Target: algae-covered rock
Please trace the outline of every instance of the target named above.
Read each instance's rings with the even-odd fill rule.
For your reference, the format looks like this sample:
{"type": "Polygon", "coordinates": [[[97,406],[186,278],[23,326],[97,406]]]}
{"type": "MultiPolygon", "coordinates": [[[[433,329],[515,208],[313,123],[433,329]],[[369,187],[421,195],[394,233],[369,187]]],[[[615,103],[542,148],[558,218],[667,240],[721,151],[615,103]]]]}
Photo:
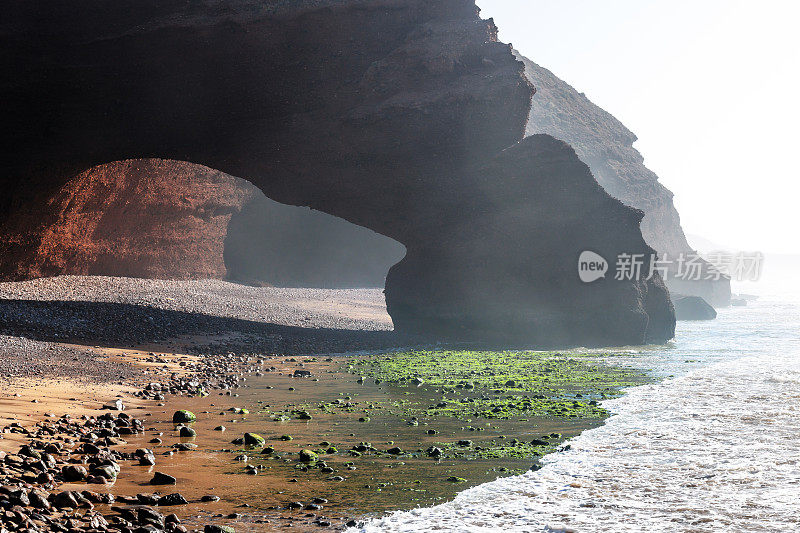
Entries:
{"type": "Polygon", "coordinates": [[[441,449],[435,446],[431,446],[426,450],[426,454],[432,457],[440,457],[443,453],[441,449]]]}
{"type": "Polygon", "coordinates": [[[196,415],[190,411],[186,410],[179,410],[174,413],[173,418],[173,423],[192,423],[196,421],[196,415]]]}
{"type": "Polygon", "coordinates": [[[229,526],[211,525],[206,525],[204,528],[204,533],[235,533],[234,528],[229,526]]]}
{"type": "Polygon", "coordinates": [[[244,444],[250,446],[263,446],[265,443],[265,439],[260,435],[253,433],[245,433],[243,440],[244,444]]]}
{"type": "Polygon", "coordinates": [[[318,455],[310,449],[304,449],[299,452],[299,457],[301,462],[307,463],[316,462],[318,459],[318,455]]]}
{"type": "Polygon", "coordinates": [[[451,476],[447,478],[447,481],[454,483],[462,483],[467,482],[467,479],[455,476],[451,476]]]}

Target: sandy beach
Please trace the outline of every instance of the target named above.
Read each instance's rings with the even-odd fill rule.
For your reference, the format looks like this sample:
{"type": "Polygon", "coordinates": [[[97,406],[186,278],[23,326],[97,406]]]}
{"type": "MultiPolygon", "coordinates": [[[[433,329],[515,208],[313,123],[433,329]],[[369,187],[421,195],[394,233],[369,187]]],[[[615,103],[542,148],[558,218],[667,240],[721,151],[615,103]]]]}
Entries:
{"type": "Polygon", "coordinates": [[[395,335],[379,290],[284,289],[247,286],[218,281],[170,281],[73,276],[0,284],[0,367],[4,371],[0,393],[1,500],[19,503],[12,524],[42,528],[68,520],[92,531],[143,531],[147,525],[172,531],[269,531],[288,526],[301,530],[342,529],[388,511],[448,501],[465,488],[535,468],[539,457],[559,450],[562,441],[600,423],[607,414],[592,398],[605,398],[641,376],[562,354],[411,350],[417,339],[395,335]],[[31,513],[23,502],[36,496],[42,507],[31,513]],[[193,413],[184,423],[176,418],[182,412],[193,413]]]}

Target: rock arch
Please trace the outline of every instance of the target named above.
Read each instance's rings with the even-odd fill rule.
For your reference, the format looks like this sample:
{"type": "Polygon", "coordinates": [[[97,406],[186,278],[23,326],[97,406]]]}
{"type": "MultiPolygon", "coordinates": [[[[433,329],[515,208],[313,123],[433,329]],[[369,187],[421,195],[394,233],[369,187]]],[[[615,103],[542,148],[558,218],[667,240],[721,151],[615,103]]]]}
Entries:
{"type": "Polygon", "coordinates": [[[665,341],[674,333],[674,312],[659,278],[636,281],[603,280],[589,286],[580,284],[575,273],[578,252],[588,247],[604,254],[650,253],[639,232],[640,213],[607,196],[569,146],[546,135],[522,140],[533,90],[508,45],[498,42],[494,22],[481,20],[474,2],[465,0],[299,0],[295,2],[242,0],[199,2],[128,0],[110,5],[100,0],[70,4],[18,0],[10,3],[0,33],[2,70],[15,74],[0,89],[10,119],[1,135],[6,195],[0,213],[23,207],[30,190],[53,187],[86,168],[115,160],[153,157],[198,163],[250,181],[277,202],[314,207],[403,242],[409,253],[387,276],[387,306],[398,330],[431,335],[548,344],[615,344],[665,341]]]}

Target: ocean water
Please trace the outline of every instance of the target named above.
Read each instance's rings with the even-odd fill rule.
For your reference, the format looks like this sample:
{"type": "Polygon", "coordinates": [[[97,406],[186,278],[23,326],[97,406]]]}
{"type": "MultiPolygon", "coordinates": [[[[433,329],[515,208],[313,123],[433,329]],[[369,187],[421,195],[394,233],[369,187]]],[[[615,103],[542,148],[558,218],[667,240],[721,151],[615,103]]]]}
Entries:
{"type": "Polygon", "coordinates": [[[617,360],[646,368],[665,379],[659,382],[629,389],[625,396],[604,403],[614,414],[604,426],[587,431],[569,442],[570,449],[546,457],[542,470],[496,480],[461,492],[454,501],[433,507],[393,513],[365,524],[363,532],[407,532],[440,531],[467,532],[516,531],[639,532],[800,531],[800,298],[763,297],[747,306],[720,310],[717,320],[709,322],[680,322],[675,341],[667,346],[633,349],[617,360]]]}

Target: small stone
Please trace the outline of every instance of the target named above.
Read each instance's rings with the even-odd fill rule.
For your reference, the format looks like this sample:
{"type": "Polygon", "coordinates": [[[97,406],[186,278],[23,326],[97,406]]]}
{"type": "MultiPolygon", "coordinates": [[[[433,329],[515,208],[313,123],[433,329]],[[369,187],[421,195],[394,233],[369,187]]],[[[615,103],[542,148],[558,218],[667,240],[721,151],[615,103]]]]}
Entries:
{"type": "Polygon", "coordinates": [[[314,462],[318,460],[318,455],[310,449],[304,449],[299,452],[299,457],[301,462],[308,463],[314,462]]]}
{"type": "Polygon", "coordinates": [[[180,423],[191,423],[196,421],[196,415],[190,411],[186,410],[179,410],[174,413],[173,418],[173,423],[177,424],[180,423]]]}
{"type": "Polygon", "coordinates": [[[160,472],[155,472],[154,477],[150,480],[150,484],[155,485],[173,485],[177,483],[176,478],[167,474],[160,472]]]}
{"type": "Polygon", "coordinates": [[[204,528],[204,533],[235,533],[234,528],[229,526],[211,525],[206,525],[204,528]]]}
{"type": "Polygon", "coordinates": [[[440,457],[443,453],[441,449],[435,446],[431,446],[426,450],[426,454],[432,457],[440,457]]]}
{"type": "Polygon", "coordinates": [[[67,482],[74,482],[81,481],[85,479],[87,475],[87,471],[85,467],[78,465],[67,465],[62,468],[62,475],[67,482]]]}
{"type": "Polygon", "coordinates": [[[182,494],[178,493],[173,493],[160,497],[158,500],[158,506],[164,506],[185,505],[189,503],[182,494]]]}
{"type": "Polygon", "coordinates": [[[245,433],[243,440],[243,444],[250,446],[264,446],[265,440],[261,435],[254,433],[245,433]]]}
{"type": "Polygon", "coordinates": [[[116,400],[111,402],[109,402],[103,405],[103,409],[107,410],[122,411],[125,409],[123,402],[119,399],[116,400]]]}

